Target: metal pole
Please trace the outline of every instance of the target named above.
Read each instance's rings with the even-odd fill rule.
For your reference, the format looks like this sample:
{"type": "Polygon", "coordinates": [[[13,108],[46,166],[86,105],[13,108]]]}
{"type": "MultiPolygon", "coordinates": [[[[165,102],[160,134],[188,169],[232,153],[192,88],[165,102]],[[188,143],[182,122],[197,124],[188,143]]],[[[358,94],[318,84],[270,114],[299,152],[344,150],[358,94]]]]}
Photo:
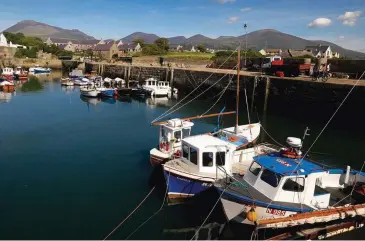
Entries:
{"type": "Polygon", "coordinates": [[[245,33],[245,67],[246,69],[247,58],[246,60],[247,54],[247,24],[244,25],[245,33]]]}
{"type": "Polygon", "coordinates": [[[235,133],[238,134],[238,130],[239,116],[239,97],[240,79],[240,65],[241,67],[240,58],[240,54],[241,48],[239,45],[238,50],[238,54],[237,71],[237,79],[236,102],[236,120],[235,133]]]}

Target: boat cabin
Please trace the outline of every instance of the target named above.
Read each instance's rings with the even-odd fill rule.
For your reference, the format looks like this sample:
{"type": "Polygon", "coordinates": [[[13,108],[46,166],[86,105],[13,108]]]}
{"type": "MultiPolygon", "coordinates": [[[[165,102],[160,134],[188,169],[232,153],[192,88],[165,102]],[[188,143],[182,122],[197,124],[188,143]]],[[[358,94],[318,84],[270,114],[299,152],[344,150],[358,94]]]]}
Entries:
{"type": "Polygon", "coordinates": [[[344,187],[352,185],[355,179],[360,180],[365,180],[365,173],[350,172],[349,167],[347,171],[340,169],[326,169],[308,160],[304,159],[303,160],[284,157],[278,152],[274,152],[269,154],[254,157],[254,160],[242,179],[249,184],[254,189],[274,202],[304,205],[313,209],[323,209],[333,205],[346,196],[344,195],[338,196],[344,187]]]}
{"type": "Polygon", "coordinates": [[[5,75],[13,75],[14,73],[14,72],[13,68],[9,68],[7,67],[2,69],[2,74],[5,75]]]}
{"type": "Polygon", "coordinates": [[[183,139],[190,136],[192,126],[194,125],[192,122],[179,119],[174,119],[167,121],[167,123],[160,126],[159,144],[159,148],[161,152],[174,154],[177,149],[180,149],[182,139],[183,139]]]}
{"type": "Polygon", "coordinates": [[[209,173],[217,175],[217,172],[224,172],[231,173],[231,162],[233,154],[237,146],[213,136],[206,134],[202,135],[192,136],[182,140],[182,158],[186,161],[188,161],[190,165],[193,164],[193,166],[197,168],[197,173],[209,173]]]}
{"type": "Polygon", "coordinates": [[[150,78],[146,80],[145,79],[144,87],[157,88],[166,88],[170,87],[170,83],[167,81],[159,81],[154,78],[150,78]]]}

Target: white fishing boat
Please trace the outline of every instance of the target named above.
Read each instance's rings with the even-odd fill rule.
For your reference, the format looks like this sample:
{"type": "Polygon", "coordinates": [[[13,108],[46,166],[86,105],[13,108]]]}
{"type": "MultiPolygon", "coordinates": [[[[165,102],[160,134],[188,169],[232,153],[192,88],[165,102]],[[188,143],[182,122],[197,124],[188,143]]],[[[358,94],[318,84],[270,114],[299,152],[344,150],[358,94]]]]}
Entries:
{"type": "Polygon", "coordinates": [[[154,78],[150,78],[146,80],[145,80],[143,85],[142,86],[143,89],[145,90],[152,96],[158,97],[159,96],[168,96],[172,94],[177,94],[178,90],[175,88],[171,89],[170,84],[168,81],[159,81],[154,78]]]}
{"type": "Polygon", "coordinates": [[[123,79],[118,77],[114,79],[115,84],[120,85],[125,85],[126,83],[127,82],[123,79]]]}
{"type": "Polygon", "coordinates": [[[82,87],[81,89],[80,87],[80,92],[82,96],[89,97],[94,97],[92,98],[98,97],[101,92],[95,88],[86,87],[82,87]]]}
{"type": "Polygon", "coordinates": [[[74,82],[70,80],[72,79],[68,78],[62,78],[61,81],[61,86],[74,86],[74,82]]]}
{"type": "Polygon", "coordinates": [[[290,137],[286,140],[290,147],[276,151],[266,152],[261,155],[255,156],[253,161],[245,175],[229,174],[214,184],[221,196],[221,201],[228,220],[233,220],[240,223],[251,225],[258,225],[263,228],[279,228],[332,221],[338,219],[343,215],[349,215],[348,211],[354,212],[353,217],[360,211],[365,215],[365,206],[360,206],[357,211],[353,204],[361,204],[365,203],[364,189],[365,173],[361,171],[353,170],[349,167],[345,168],[326,168],[302,156],[300,149],[302,145],[301,139],[290,137]],[[339,209],[352,205],[352,208],[341,214],[339,209]]]}
{"type": "MultiPolygon", "coordinates": [[[[236,116],[236,126],[223,129],[217,128],[218,130],[213,133],[187,137],[182,139],[181,150],[177,150],[177,154],[173,155],[173,159],[163,164],[163,169],[168,191],[169,200],[187,198],[193,196],[203,191],[212,186],[214,182],[222,178],[221,175],[228,173],[244,173],[252,161],[254,156],[261,154],[267,149],[271,149],[271,147],[266,145],[260,145],[254,148],[249,148],[251,144],[255,143],[260,133],[261,123],[251,124],[249,118],[249,124],[243,125],[239,125],[238,119],[239,101],[238,103],[239,93],[239,81],[240,75],[239,68],[237,68],[237,89],[236,116]],[[225,170],[223,173],[221,167],[225,170]]],[[[164,147],[166,143],[171,147],[171,143],[172,135],[166,137],[167,141],[162,142],[164,147]]],[[[239,54],[237,66],[240,66],[239,54]]],[[[221,114],[214,114],[220,118],[221,114]]]]}
{"type": "Polygon", "coordinates": [[[29,68],[29,72],[36,74],[46,74],[51,73],[52,70],[49,68],[39,67],[39,65],[37,65],[34,67],[29,68]]]}
{"type": "Polygon", "coordinates": [[[79,78],[74,80],[73,79],[74,85],[81,86],[86,86],[92,83],[89,79],[85,78],[79,78]]]}

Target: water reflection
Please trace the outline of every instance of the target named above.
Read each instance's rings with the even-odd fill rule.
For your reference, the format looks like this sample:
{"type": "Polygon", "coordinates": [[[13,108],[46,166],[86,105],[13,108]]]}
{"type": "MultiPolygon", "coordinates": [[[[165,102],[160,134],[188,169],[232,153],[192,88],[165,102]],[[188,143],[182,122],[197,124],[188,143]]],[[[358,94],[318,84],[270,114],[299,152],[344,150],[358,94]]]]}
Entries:
{"type": "Polygon", "coordinates": [[[85,97],[81,95],[80,94],[80,98],[83,102],[87,102],[85,103],[95,106],[101,102],[101,100],[97,98],[91,98],[85,97]]]}
{"type": "Polygon", "coordinates": [[[67,94],[71,93],[75,91],[75,87],[73,86],[62,86],[62,91],[66,93],[67,94]]]}
{"type": "Polygon", "coordinates": [[[11,93],[10,92],[6,92],[0,91],[0,103],[8,103],[11,99],[13,95],[13,94],[14,93],[15,96],[15,92],[11,93]]]}
{"type": "Polygon", "coordinates": [[[62,72],[60,71],[52,71],[51,73],[35,74],[30,75],[30,77],[33,76],[37,77],[40,81],[49,81],[60,80],[62,77],[62,72]]]}
{"type": "Polygon", "coordinates": [[[21,85],[21,91],[27,92],[28,91],[36,91],[41,90],[43,89],[43,85],[42,85],[37,77],[33,76],[31,76],[28,81],[21,85]]]}
{"type": "Polygon", "coordinates": [[[112,98],[101,98],[101,101],[104,103],[111,104],[115,104],[116,103],[116,99],[112,98]]]}
{"type": "Polygon", "coordinates": [[[147,105],[152,108],[161,107],[169,107],[173,104],[172,99],[170,99],[167,97],[150,97],[152,98],[148,98],[145,100],[147,105]]]}

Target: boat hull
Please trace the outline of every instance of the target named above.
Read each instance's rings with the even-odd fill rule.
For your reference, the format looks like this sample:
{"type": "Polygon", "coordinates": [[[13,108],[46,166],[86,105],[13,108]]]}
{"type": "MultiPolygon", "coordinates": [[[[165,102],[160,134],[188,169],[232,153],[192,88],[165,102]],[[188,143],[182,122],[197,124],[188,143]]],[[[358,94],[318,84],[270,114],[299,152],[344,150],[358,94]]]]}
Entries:
{"type": "MultiPolygon", "coordinates": [[[[221,202],[226,216],[229,221],[233,221],[244,224],[251,225],[255,225],[255,223],[247,219],[247,214],[253,206],[253,202],[249,200],[243,200],[236,197],[226,192],[222,194],[223,190],[222,188],[216,188],[221,195],[221,202]]],[[[278,218],[289,217],[290,215],[294,215],[302,212],[296,209],[292,209],[288,207],[282,207],[274,206],[270,205],[270,208],[268,208],[269,204],[262,204],[262,205],[255,203],[255,210],[258,220],[274,218],[278,218]]],[[[303,212],[305,211],[303,208],[303,212]]]]}
{"type": "Polygon", "coordinates": [[[115,90],[114,89],[110,89],[108,90],[104,90],[100,92],[102,96],[107,97],[114,97],[115,93],[115,90]]]}
{"type": "Polygon", "coordinates": [[[82,90],[80,91],[82,96],[89,97],[94,97],[92,98],[98,97],[98,96],[100,92],[96,90],[82,90]]]}
{"type": "Polygon", "coordinates": [[[123,96],[127,96],[131,95],[132,90],[128,88],[124,88],[122,89],[118,89],[117,91],[119,95],[123,96]]]}
{"type": "Polygon", "coordinates": [[[167,185],[168,191],[168,197],[170,200],[175,199],[184,199],[189,198],[206,190],[212,186],[213,185],[213,181],[211,182],[201,181],[198,179],[185,177],[168,171],[164,169],[164,174],[167,185]]]}

